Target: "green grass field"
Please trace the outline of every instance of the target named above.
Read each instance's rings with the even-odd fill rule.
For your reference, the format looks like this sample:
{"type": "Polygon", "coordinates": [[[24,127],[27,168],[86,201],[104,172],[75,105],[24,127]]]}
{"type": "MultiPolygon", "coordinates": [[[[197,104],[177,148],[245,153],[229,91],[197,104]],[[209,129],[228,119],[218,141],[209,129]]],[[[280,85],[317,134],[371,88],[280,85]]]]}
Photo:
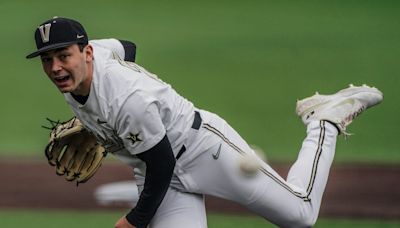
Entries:
{"type": "MultiPolygon", "coordinates": [[[[114,223],[125,213],[122,211],[96,212],[70,211],[40,211],[20,210],[4,211],[0,210],[1,227],[13,228],[16,227],[25,227],[28,223],[30,228],[68,228],[72,227],[77,228],[102,228],[113,227],[114,223]]],[[[218,214],[208,214],[208,228],[226,228],[237,227],[246,228],[277,227],[258,217],[246,216],[238,216],[218,214]]],[[[317,228],[345,228],[349,227],[378,228],[394,228],[400,226],[400,221],[376,221],[368,220],[320,219],[314,227],[317,228]]]]}
{"type": "Polygon", "coordinates": [[[47,140],[47,132],[39,126],[46,124],[45,118],[66,119],[72,115],[62,96],[52,85],[42,71],[39,60],[25,60],[25,55],[34,49],[33,33],[36,26],[46,19],[55,15],[75,18],[84,23],[91,39],[113,37],[135,41],[138,46],[137,62],[173,85],[179,93],[191,100],[199,107],[218,113],[231,123],[249,143],[261,146],[271,161],[291,161],[295,159],[306,130],[294,113],[296,99],[311,95],[316,89],[321,93],[331,93],[351,83],[358,84],[366,83],[380,88],[385,93],[385,100],[383,104],[363,115],[348,130],[357,134],[347,141],[339,139],[336,161],[400,163],[398,132],[400,109],[398,88],[400,84],[398,57],[400,50],[400,18],[398,1],[250,1],[202,1],[198,2],[166,1],[149,2],[125,0],[107,1],[82,1],[72,0],[62,4],[56,1],[38,0],[34,4],[26,0],[3,0],[0,4],[2,38],[0,43],[2,68],[0,97],[3,105],[1,110],[2,128],[0,132],[0,154],[40,155],[47,140]]]}
{"type": "MultiPolygon", "coordinates": [[[[398,132],[400,124],[399,62],[400,44],[400,1],[388,0],[376,1],[366,0],[278,1],[256,0],[250,1],[226,0],[180,1],[176,0],[142,1],[133,0],[95,1],[70,0],[66,2],[43,0],[1,0],[0,5],[0,23],[1,27],[0,58],[2,73],[0,77],[1,120],[0,141],[0,155],[43,156],[42,151],[48,139],[48,132],[39,126],[46,125],[45,118],[67,120],[72,114],[62,97],[43,73],[38,60],[26,60],[25,56],[34,49],[33,32],[38,24],[52,16],[72,17],[82,22],[92,39],[112,37],[134,41],[138,47],[137,62],[158,75],[198,107],[212,111],[224,117],[251,144],[255,144],[264,149],[269,160],[275,162],[290,162],[295,159],[306,130],[294,113],[296,99],[308,96],[317,90],[321,93],[331,93],[346,86],[350,83],[375,85],[385,93],[383,104],[361,116],[348,130],[356,134],[346,141],[341,137],[338,142],[336,162],[400,163],[398,132]]],[[[33,211],[0,210],[0,227],[97,227],[111,227],[122,212],[33,211]]],[[[273,227],[260,218],[209,214],[209,227],[273,227]]],[[[320,219],[315,227],[400,227],[400,221],[344,220],[334,220],[320,219]]]]}

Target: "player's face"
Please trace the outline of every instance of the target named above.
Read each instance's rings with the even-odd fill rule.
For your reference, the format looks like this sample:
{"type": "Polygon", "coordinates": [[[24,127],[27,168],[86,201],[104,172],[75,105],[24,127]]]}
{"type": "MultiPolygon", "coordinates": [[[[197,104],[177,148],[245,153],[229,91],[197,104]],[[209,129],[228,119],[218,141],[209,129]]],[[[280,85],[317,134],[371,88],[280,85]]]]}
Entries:
{"type": "Polygon", "coordinates": [[[87,95],[89,94],[92,75],[93,50],[91,45],[87,45],[81,53],[78,45],[76,44],[63,48],[57,49],[46,52],[41,55],[42,65],[45,72],[53,83],[56,85],[59,90],[63,93],[71,92],[78,95],[87,95]]]}

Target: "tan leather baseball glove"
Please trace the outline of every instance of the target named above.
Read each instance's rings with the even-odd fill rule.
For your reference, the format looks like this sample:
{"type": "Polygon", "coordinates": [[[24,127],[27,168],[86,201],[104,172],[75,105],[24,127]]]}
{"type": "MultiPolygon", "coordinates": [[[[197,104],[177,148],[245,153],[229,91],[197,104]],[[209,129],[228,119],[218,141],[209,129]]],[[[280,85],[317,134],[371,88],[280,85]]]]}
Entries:
{"type": "Polygon", "coordinates": [[[87,131],[79,120],[75,117],[68,121],[61,123],[49,120],[52,125],[49,142],[45,149],[45,154],[50,165],[56,166],[56,173],[61,176],[65,175],[65,179],[69,181],[76,181],[77,184],[86,182],[93,176],[101,165],[104,157],[106,156],[106,152],[103,146],[98,143],[94,135],[87,131]]]}

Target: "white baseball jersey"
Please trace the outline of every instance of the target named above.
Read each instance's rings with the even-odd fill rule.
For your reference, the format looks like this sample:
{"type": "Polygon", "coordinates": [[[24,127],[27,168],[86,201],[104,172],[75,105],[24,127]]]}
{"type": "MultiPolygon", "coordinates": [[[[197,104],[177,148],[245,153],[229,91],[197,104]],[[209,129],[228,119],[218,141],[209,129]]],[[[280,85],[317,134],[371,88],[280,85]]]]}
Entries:
{"type": "Polygon", "coordinates": [[[95,40],[90,42],[94,50],[94,68],[93,79],[88,99],[84,105],[77,102],[69,93],[64,94],[66,99],[77,117],[104,145],[107,151],[113,153],[123,161],[136,168],[134,174],[145,175],[144,163],[134,156],[153,147],[167,134],[175,155],[177,154],[191,126],[194,116],[194,109],[193,104],[177,94],[168,84],[158,79],[156,75],[150,73],[135,63],[121,61],[124,57],[124,52],[121,44],[116,39],[108,39],[104,40],[95,40]]]}
{"type": "Polygon", "coordinates": [[[135,174],[140,186],[145,174],[145,164],[135,156],[155,146],[167,134],[176,158],[184,144],[187,151],[176,162],[173,176],[167,192],[149,225],[150,228],[163,228],[167,227],[182,228],[207,228],[204,194],[216,196],[237,202],[272,222],[282,227],[308,227],[317,219],[322,197],[335,151],[337,129],[326,121],[314,121],[307,125],[307,136],[304,141],[297,160],[291,168],[286,181],[281,177],[267,164],[259,159],[261,166],[255,176],[249,178],[240,173],[237,162],[246,154],[255,154],[243,138],[219,116],[203,110],[198,110],[202,120],[201,126],[195,130],[191,127],[196,115],[194,105],[179,95],[167,84],[135,63],[129,63],[119,60],[124,57],[122,48],[116,40],[100,40],[91,42],[94,49],[94,72],[89,96],[85,104],[81,105],[69,93],[65,94],[65,98],[72,108],[77,117],[105,146],[107,151],[111,152],[124,162],[134,167],[135,174]]]}

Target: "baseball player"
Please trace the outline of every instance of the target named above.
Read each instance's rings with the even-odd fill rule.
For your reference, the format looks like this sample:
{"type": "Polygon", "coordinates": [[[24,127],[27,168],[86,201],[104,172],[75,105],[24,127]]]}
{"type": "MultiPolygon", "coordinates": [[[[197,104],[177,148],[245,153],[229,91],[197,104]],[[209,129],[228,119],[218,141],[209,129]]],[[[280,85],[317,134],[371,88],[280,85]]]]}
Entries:
{"type": "Polygon", "coordinates": [[[133,167],[140,195],[137,205],[132,210],[117,221],[115,227],[188,228],[207,228],[204,194],[235,201],[280,227],[310,227],[316,222],[330,167],[334,157],[337,134],[346,134],[346,127],[364,110],[381,102],[384,96],[378,89],[366,86],[352,86],[331,95],[317,95],[298,101],[296,111],[306,126],[307,133],[296,161],[291,168],[286,180],[281,177],[265,162],[258,160],[259,166],[253,176],[243,175],[238,168],[238,161],[244,156],[255,154],[246,142],[230,125],[217,115],[197,108],[189,101],[181,96],[169,85],[142,67],[130,61],[124,61],[123,49],[117,40],[101,40],[88,42],[88,37],[80,22],[67,18],[54,18],[41,23],[35,30],[36,51],[26,57],[30,58],[40,56],[44,71],[49,78],[62,93],[76,116],[88,131],[92,133],[108,152],[119,158],[123,162],[133,167]]]}

